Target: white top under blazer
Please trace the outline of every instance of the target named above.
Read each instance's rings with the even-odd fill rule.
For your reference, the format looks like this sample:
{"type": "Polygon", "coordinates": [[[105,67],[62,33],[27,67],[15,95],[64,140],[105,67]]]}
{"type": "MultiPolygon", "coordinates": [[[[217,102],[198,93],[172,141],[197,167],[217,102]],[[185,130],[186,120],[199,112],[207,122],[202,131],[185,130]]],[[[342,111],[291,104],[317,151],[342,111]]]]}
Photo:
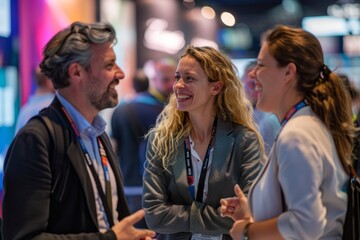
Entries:
{"type": "Polygon", "coordinates": [[[297,111],[280,131],[279,135],[272,148],[268,160],[252,187],[249,194],[249,204],[255,221],[261,221],[273,218],[278,216],[278,228],[283,238],[288,240],[293,239],[309,240],[324,239],[341,239],[347,206],[346,184],[349,177],[345,172],[339,159],[332,136],[329,130],[314,113],[308,105],[297,111]]]}

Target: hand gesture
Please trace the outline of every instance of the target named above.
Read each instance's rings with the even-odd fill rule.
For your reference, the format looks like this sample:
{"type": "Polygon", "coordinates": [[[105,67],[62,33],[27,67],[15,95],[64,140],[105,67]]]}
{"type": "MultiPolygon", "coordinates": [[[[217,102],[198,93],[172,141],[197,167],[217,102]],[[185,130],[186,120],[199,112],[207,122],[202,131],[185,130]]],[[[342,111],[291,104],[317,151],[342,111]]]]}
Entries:
{"type": "Polygon", "coordinates": [[[118,240],[148,240],[152,239],[153,236],[154,238],[156,233],[150,230],[146,229],[136,229],[133,225],[144,217],[144,210],[139,210],[133,214],[127,217],[126,217],[118,223],[112,227],[112,229],[116,235],[117,239],[118,240]]]}
{"type": "Polygon", "coordinates": [[[250,209],[249,210],[247,199],[240,188],[238,184],[236,184],[234,188],[234,190],[236,197],[221,199],[220,202],[221,203],[220,212],[222,216],[226,216],[231,218],[235,221],[240,220],[252,220],[250,209]]]}
{"type": "Polygon", "coordinates": [[[241,220],[234,222],[234,223],[231,229],[230,230],[230,235],[232,238],[233,239],[242,239],[243,233],[245,226],[250,222],[247,220],[241,220]]]}

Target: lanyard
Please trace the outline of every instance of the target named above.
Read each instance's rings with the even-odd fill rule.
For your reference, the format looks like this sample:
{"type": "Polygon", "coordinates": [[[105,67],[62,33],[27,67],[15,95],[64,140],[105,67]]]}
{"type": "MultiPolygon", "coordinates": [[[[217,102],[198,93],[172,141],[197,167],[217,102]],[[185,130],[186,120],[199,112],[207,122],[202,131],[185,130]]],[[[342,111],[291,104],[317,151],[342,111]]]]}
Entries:
{"type": "Polygon", "coordinates": [[[299,110],[304,107],[308,105],[306,101],[304,100],[302,100],[302,101],[298,103],[289,110],[285,116],[281,123],[281,128],[283,128],[283,127],[294,114],[299,110]]]}
{"type": "Polygon", "coordinates": [[[105,179],[106,197],[101,185],[99,177],[95,169],[90,156],[87,150],[73,121],[68,113],[62,105],[62,110],[65,114],[73,129],[77,137],[86,160],[86,162],[92,174],[96,184],[99,195],[102,201],[106,216],[111,228],[114,224],[112,213],[112,201],[110,179],[109,168],[107,156],[100,137],[97,137],[99,150],[101,159],[101,163],[103,168],[105,179]]]}
{"type": "MultiPolygon", "coordinates": [[[[213,144],[213,140],[215,135],[216,129],[216,117],[213,126],[211,137],[202,166],[196,197],[196,201],[201,202],[202,202],[206,175],[209,162],[211,147],[213,144]]],[[[188,188],[191,195],[194,200],[195,198],[195,194],[194,177],[192,164],[191,157],[191,149],[189,137],[186,137],[184,142],[185,154],[185,161],[187,170],[187,174],[188,188]]]]}

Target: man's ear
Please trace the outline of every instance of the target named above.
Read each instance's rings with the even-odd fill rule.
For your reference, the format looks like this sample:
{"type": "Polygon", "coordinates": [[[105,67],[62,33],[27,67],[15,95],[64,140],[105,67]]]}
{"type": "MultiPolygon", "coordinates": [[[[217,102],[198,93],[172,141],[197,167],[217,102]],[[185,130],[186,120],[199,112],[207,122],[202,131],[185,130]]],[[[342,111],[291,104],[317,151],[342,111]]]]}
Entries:
{"type": "Polygon", "coordinates": [[[216,81],[218,82],[213,82],[212,90],[212,94],[215,95],[216,95],[222,90],[224,83],[220,81],[216,81]]]}
{"type": "Polygon", "coordinates": [[[74,63],[70,64],[68,69],[69,77],[72,79],[80,79],[82,75],[82,72],[83,68],[77,63],[74,63]]]}

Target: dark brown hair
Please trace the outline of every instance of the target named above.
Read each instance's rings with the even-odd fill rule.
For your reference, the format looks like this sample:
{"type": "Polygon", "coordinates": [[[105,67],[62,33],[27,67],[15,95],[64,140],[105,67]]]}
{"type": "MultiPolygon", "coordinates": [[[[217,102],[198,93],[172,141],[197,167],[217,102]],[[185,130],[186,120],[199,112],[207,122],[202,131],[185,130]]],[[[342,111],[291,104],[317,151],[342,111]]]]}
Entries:
{"type": "Polygon", "coordinates": [[[351,157],[355,132],[355,128],[352,119],[351,98],[341,78],[330,70],[324,63],[324,59],[322,49],[320,43],[316,37],[312,34],[299,28],[294,28],[287,26],[279,25],[265,33],[263,40],[268,44],[270,53],[276,60],[279,66],[283,67],[290,63],[295,64],[297,69],[297,90],[304,95],[310,107],[329,129],[333,137],[339,157],[345,170],[349,173],[348,167],[351,163],[351,157]]]}

